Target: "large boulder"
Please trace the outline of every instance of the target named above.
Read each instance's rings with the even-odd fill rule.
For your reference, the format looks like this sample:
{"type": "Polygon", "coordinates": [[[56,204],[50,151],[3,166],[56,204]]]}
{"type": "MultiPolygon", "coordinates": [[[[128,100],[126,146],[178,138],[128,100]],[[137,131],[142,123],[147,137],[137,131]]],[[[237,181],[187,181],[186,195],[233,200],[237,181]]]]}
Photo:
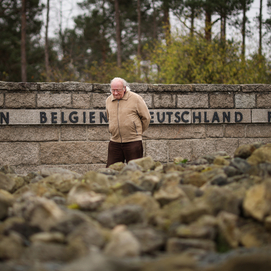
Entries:
{"type": "Polygon", "coordinates": [[[1,172],[0,173],[0,189],[5,190],[9,192],[11,192],[13,189],[15,185],[15,181],[11,178],[9,177],[5,174],[1,172]]]}
{"type": "Polygon", "coordinates": [[[261,163],[265,163],[266,162],[271,163],[271,143],[267,143],[254,151],[250,157],[248,157],[247,162],[252,165],[256,165],[261,163]]]}

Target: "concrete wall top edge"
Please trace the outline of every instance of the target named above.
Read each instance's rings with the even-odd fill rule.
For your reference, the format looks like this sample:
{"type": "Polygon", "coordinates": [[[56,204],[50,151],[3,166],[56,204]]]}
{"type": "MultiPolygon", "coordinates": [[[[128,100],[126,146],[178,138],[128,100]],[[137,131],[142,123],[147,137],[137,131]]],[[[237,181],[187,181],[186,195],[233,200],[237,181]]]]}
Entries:
{"type": "MultiPolygon", "coordinates": [[[[216,92],[266,92],[264,91],[271,92],[271,85],[263,84],[237,84],[233,85],[213,84],[155,84],[133,83],[129,84],[133,91],[141,93],[148,92],[216,92]]],[[[29,92],[35,91],[66,92],[90,92],[109,93],[110,88],[110,84],[106,84],[75,82],[71,81],[58,83],[56,82],[10,82],[0,81],[0,92],[10,91],[29,92]]]]}

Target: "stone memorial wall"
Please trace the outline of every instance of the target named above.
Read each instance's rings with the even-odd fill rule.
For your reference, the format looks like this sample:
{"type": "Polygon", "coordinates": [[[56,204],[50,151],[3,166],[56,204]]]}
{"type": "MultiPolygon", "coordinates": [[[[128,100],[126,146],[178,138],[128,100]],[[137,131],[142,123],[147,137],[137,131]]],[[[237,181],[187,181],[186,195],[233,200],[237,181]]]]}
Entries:
{"type": "MultiPolygon", "coordinates": [[[[70,82],[60,83],[24,83],[0,82],[0,165],[8,164],[13,166],[18,174],[37,170],[41,168],[58,166],[83,173],[96,168],[105,166],[107,155],[107,145],[110,138],[105,110],[105,101],[109,94],[110,84],[97,84],[70,82]]],[[[231,156],[239,145],[260,141],[266,143],[271,143],[271,85],[160,85],[131,83],[131,90],[142,96],[148,106],[151,116],[151,123],[143,138],[145,156],[150,156],[155,160],[163,163],[170,162],[176,157],[192,159],[208,153],[224,150],[231,156]]]]}

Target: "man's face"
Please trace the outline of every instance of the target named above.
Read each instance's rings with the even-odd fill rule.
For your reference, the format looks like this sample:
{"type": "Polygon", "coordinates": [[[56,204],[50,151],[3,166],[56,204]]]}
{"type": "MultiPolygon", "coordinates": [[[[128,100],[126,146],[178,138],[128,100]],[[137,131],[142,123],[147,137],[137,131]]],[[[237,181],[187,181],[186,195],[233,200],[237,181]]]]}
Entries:
{"type": "Polygon", "coordinates": [[[114,80],[111,84],[111,91],[113,95],[114,98],[120,100],[118,99],[122,99],[125,93],[126,87],[124,87],[122,81],[118,80],[114,80]]]}

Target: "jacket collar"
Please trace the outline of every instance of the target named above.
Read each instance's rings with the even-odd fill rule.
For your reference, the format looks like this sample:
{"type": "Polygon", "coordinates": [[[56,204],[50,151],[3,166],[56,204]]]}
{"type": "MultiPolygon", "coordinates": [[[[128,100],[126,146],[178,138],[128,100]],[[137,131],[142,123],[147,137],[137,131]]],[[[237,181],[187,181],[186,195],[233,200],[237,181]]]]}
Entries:
{"type": "MultiPolygon", "coordinates": [[[[126,89],[124,96],[123,95],[122,99],[119,100],[128,100],[128,99],[130,95],[130,91],[126,89]]],[[[111,100],[112,102],[116,100],[118,100],[114,98],[113,94],[111,94],[112,98],[111,100]]]]}

